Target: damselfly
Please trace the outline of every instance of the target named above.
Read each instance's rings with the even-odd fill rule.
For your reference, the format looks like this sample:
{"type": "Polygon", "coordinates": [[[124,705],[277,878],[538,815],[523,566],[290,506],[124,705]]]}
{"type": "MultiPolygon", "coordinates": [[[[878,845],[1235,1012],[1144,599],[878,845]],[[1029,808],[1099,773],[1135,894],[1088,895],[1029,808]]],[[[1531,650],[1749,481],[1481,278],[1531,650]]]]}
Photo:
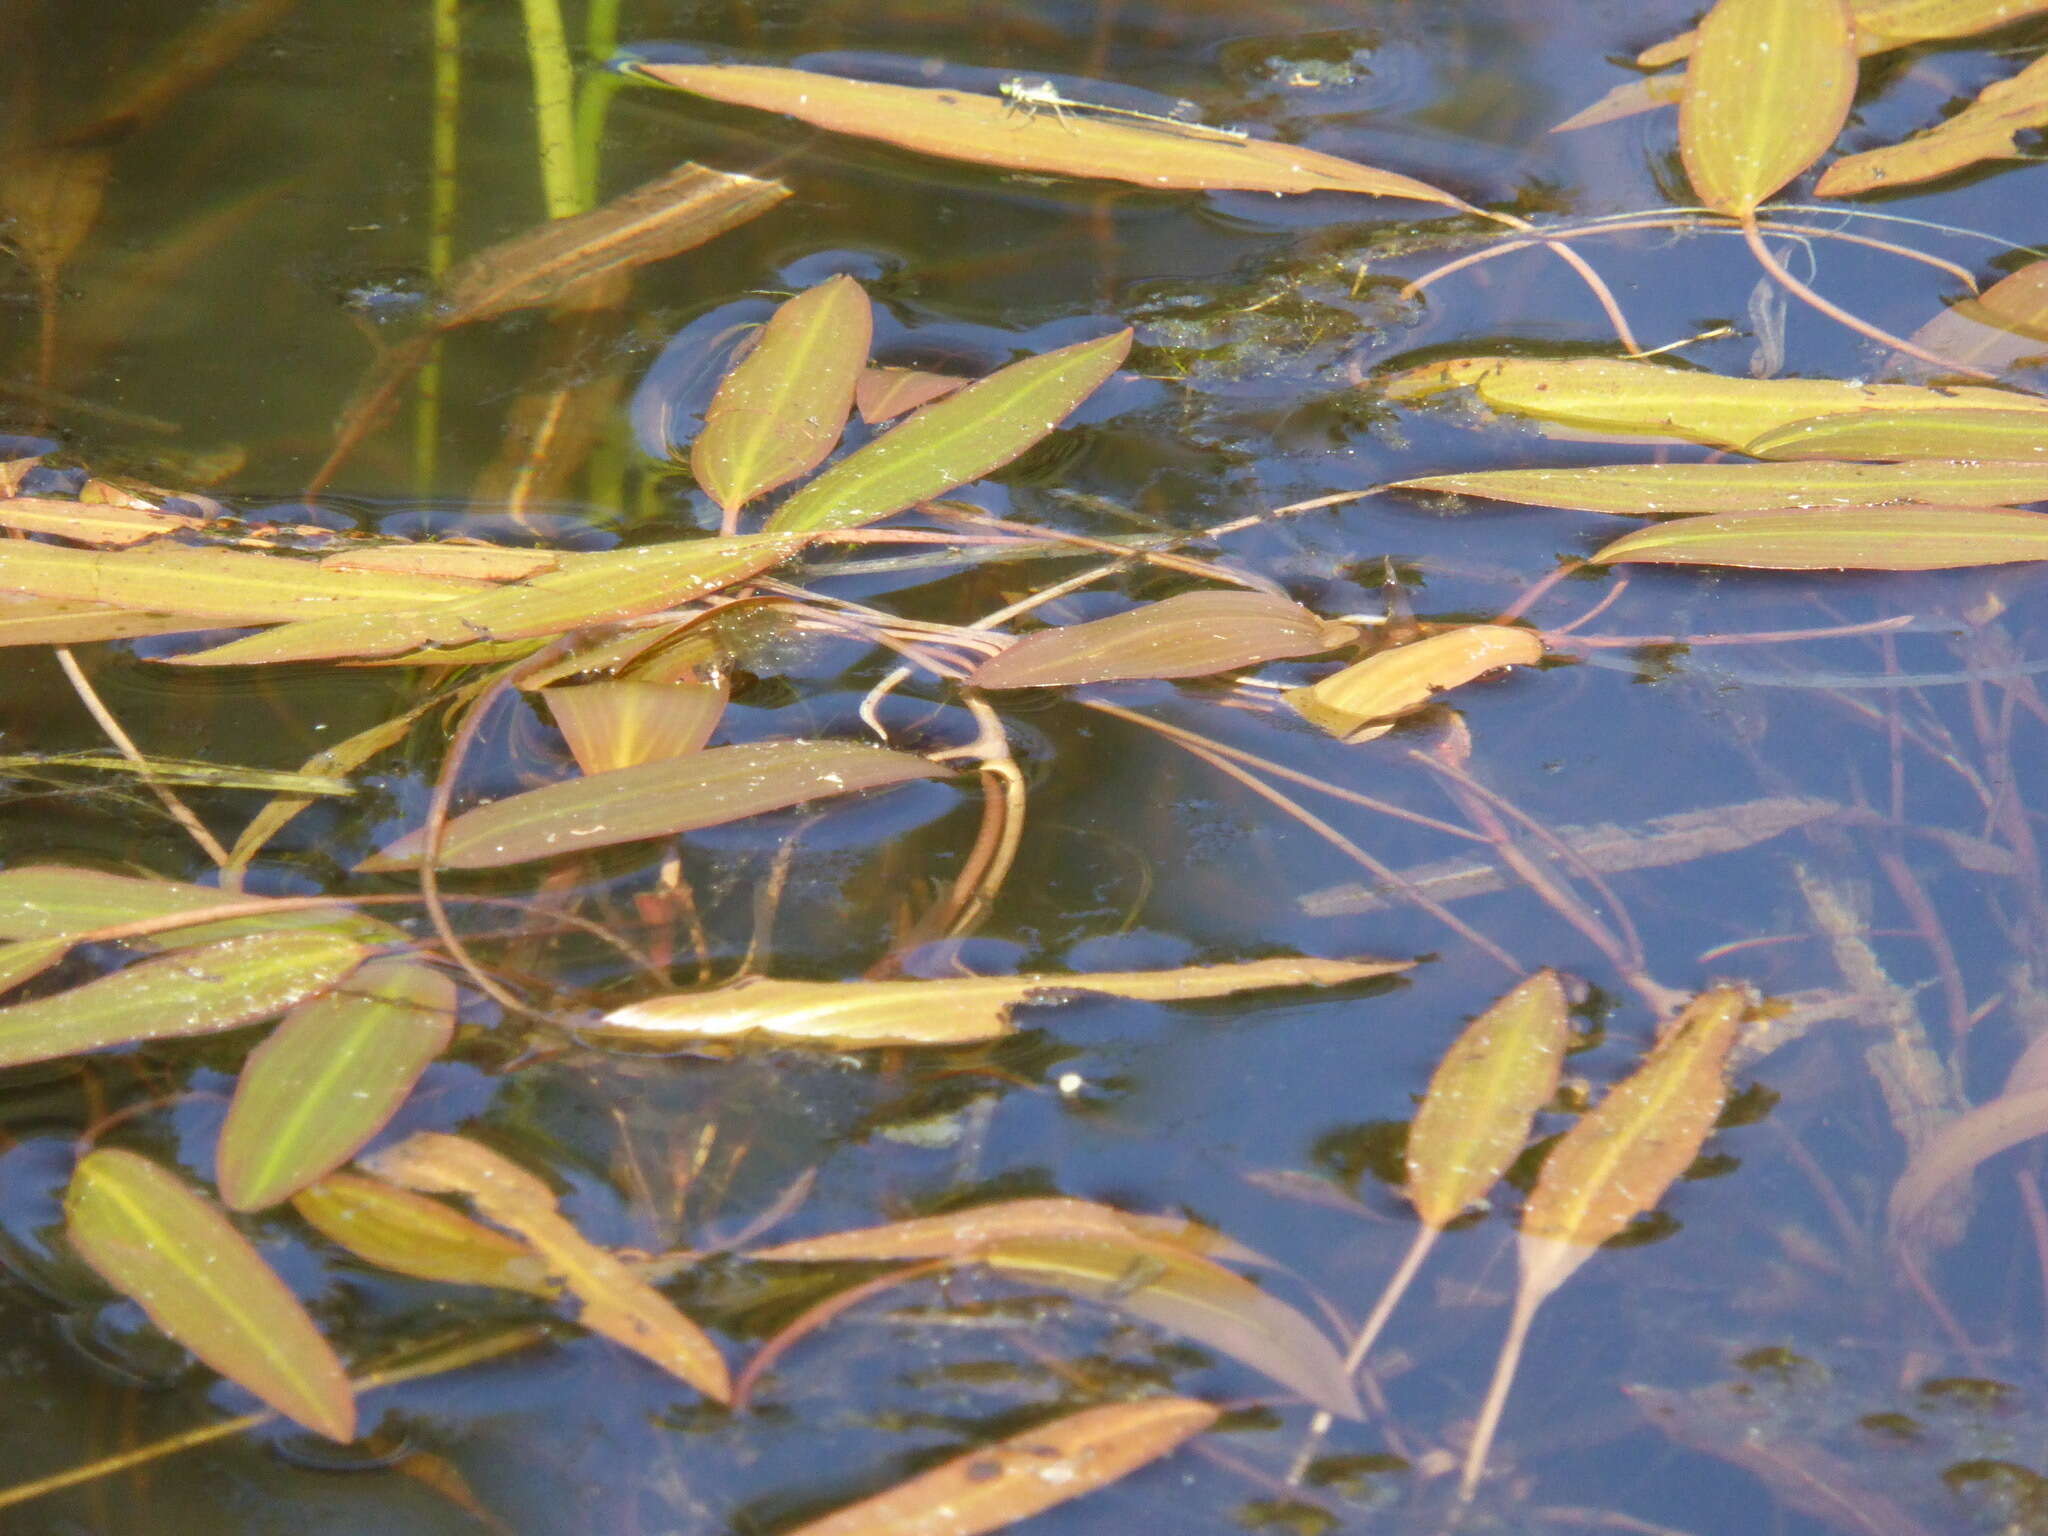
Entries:
{"type": "Polygon", "coordinates": [[[1007,101],[1011,110],[1022,113],[1027,119],[1035,117],[1041,110],[1050,109],[1058,121],[1072,130],[1068,113],[1082,111],[1155,125],[1197,137],[1212,138],[1235,143],[1247,142],[1249,135],[1241,130],[1219,128],[1170,116],[1065,97],[1051,80],[1030,81],[1022,77],[1015,77],[999,84],[998,91],[1007,101]]]}

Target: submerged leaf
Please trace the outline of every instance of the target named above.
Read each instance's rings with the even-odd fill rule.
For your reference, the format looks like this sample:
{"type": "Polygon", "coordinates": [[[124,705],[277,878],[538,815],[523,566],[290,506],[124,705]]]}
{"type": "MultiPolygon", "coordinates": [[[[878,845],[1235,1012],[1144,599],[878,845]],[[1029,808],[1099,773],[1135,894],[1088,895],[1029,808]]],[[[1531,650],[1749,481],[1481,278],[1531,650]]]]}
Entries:
{"type": "Polygon", "coordinates": [[[1012,1032],[1011,1012],[1017,1007],[1097,994],[1164,1002],[1227,995],[1271,988],[1342,985],[1405,971],[1413,962],[1323,960],[1303,957],[1149,971],[947,978],[909,981],[809,982],[750,977],[721,988],[650,998],[607,1013],[594,1032],[651,1044],[755,1036],[772,1043],[829,1045],[841,1049],[973,1043],[1012,1032]]]}
{"type": "Polygon", "coordinates": [[[1912,342],[1926,352],[1997,373],[2048,358],[2048,259],[2033,261],[2000,279],[1991,287],[1949,306],[1913,333],[1912,342]]]}
{"type": "Polygon", "coordinates": [[[851,277],[837,276],[784,303],[760,331],[752,350],[721,381],[691,452],[691,471],[700,485],[727,514],[814,469],[831,451],[845,428],[872,339],[872,312],[866,292],[851,277]]]}
{"type": "MultiPolygon", "coordinates": [[[[485,868],[670,835],[766,813],[824,797],[949,776],[950,770],[919,756],[861,744],[821,740],[768,742],[722,747],[552,784],[467,811],[446,824],[438,863],[446,868],[485,868]]],[[[414,832],[359,864],[360,871],[392,870],[417,864],[424,846],[424,832],[414,832]]]]}
{"type": "Polygon", "coordinates": [[[951,394],[971,382],[968,378],[900,367],[870,366],[861,374],[856,387],[856,405],[863,420],[870,424],[880,424],[951,394]]]}
{"type": "MultiPolygon", "coordinates": [[[[131,923],[209,910],[226,904],[262,906],[262,898],[237,897],[213,888],[180,882],[52,865],[27,865],[0,872],[0,939],[66,938],[131,923]]],[[[295,928],[330,928],[371,943],[403,940],[402,932],[353,911],[338,901],[332,909],[281,911],[169,929],[125,942],[144,948],[174,947],[295,928]]]]}
{"type": "Polygon", "coordinates": [[[334,1172],[292,1195],[293,1207],[311,1226],[361,1260],[391,1272],[444,1283],[488,1286],[552,1298],[561,1290],[549,1277],[546,1261],[523,1241],[461,1214],[438,1200],[359,1173],[334,1172]]]}
{"type": "Polygon", "coordinates": [[[53,300],[61,271],[77,252],[97,222],[112,169],[111,155],[105,148],[40,146],[0,155],[0,214],[7,226],[7,242],[44,291],[44,303],[53,300]]]}
{"type": "Polygon", "coordinates": [[[1500,668],[1537,663],[1545,655],[1542,641],[1534,631],[1498,625],[1469,625],[1387,648],[1312,685],[1287,691],[1282,697],[1300,716],[1347,742],[1372,740],[1391,727],[1384,722],[1429,703],[1438,691],[1459,687],[1500,668]]]}
{"type": "Polygon", "coordinates": [[[1817,196],[1850,197],[1869,190],[1915,184],[1947,175],[1984,160],[2019,157],[2018,134],[2048,124],[2048,58],[2038,59],[2016,76],[1989,84],[1963,111],[1902,142],[1842,158],[1831,166],[1816,185],[1817,196]]]}
{"type": "Polygon", "coordinates": [[[1684,518],[1641,529],[1605,546],[1590,558],[1597,563],[1712,565],[1759,569],[1900,571],[1946,569],[2048,559],[2048,514],[2006,509],[1935,507],[1861,507],[1684,518]]]}
{"type": "Polygon", "coordinates": [[[294,1008],[246,1061],[218,1145],[216,1183],[229,1208],[248,1212],[272,1205],[342,1165],[390,1120],[428,1065],[444,1051],[454,1036],[456,989],[446,977],[415,960],[386,960],[367,963],[335,991],[294,1008]]]}
{"type": "Polygon", "coordinates": [[[767,522],[770,532],[807,533],[866,525],[981,478],[1013,461],[1047,436],[1119,368],[1129,353],[1133,332],[1128,330],[1024,359],[918,411],[895,428],[838,462],[790,497],[767,522]]]}
{"type": "Polygon", "coordinates": [[[668,683],[615,680],[543,689],[541,695],[584,775],[686,756],[704,747],[726,709],[727,693],[724,685],[709,683],[668,683]]]}
{"type": "Polygon", "coordinates": [[[2048,463],[1987,461],[1959,458],[1904,464],[1814,462],[1801,464],[1635,464],[1564,469],[1505,470],[1428,476],[1394,483],[1389,488],[1465,494],[1530,505],[1641,517],[1910,503],[1923,505],[1994,506],[2048,499],[2048,463]]]}
{"type": "Polygon", "coordinates": [[[1106,1405],[1072,1413],[955,1458],[876,1495],[790,1530],[785,1536],[981,1536],[1098,1489],[1167,1454],[1214,1423],[1220,1410],[1197,1400],[1170,1397],[1106,1405]]]}
{"type": "Polygon", "coordinates": [[[1199,677],[1273,660],[1322,653],[1357,638],[1356,627],[1330,622],[1288,599],[1260,592],[1239,590],[1184,593],[1108,618],[1035,632],[1011,643],[1005,650],[982,664],[966,679],[971,687],[986,689],[1061,686],[1125,679],[1199,677]]]}
{"type": "Polygon", "coordinates": [[[641,64],[633,72],[660,83],[724,102],[792,116],[829,131],[876,139],[929,155],[1013,170],[1124,181],[1155,188],[1228,189],[1282,193],[1337,191],[1419,200],[1464,209],[1462,201],[1422,182],[1301,147],[1175,127],[1158,128],[1087,118],[1084,113],[1023,113],[999,96],[953,90],[890,85],[801,70],[725,64],[641,64]]]}
{"type": "Polygon", "coordinates": [[[1003,1201],[750,1250],[746,1257],[759,1261],[816,1263],[881,1262],[933,1258],[972,1258],[995,1244],[1020,1241],[1083,1238],[1176,1246],[1210,1257],[1257,1263],[1260,1257],[1209,1228],[1190,1221],[1136,1215],[1090,1201],[1056,1196],[1003,1201]]]}
{"type": "Polygon", "coordinates": [[[74,1248],[107,1283],[139,1304],[157,1327],[224,1376],[298,1423],[340,1443],[355,1438],[355,1399],[343,1367],[297,1299],[225,1217],[178,1178],[144,1158],[122,1150],[101,1148],[80,1160],[65,1200],[67,1234],[74,1248]]]}
{"type": "Polygon", "coordinates": [[[1680,103],[1679,143],[1686,170],[1704,206],[1738,219],[1751,217],[1758,206],[1827,151],[1847,119],[1857,79],[1857,57],[1846,0],[1718,0],[1701,23],[1680,103]]]}
{"type": "Polygon", "coordinates": [[[1835,458],[1874,460],[1971,459],[2013,462],[2048,458],[2048,417],[2035,410],[1986,408],[1963,411],[1887,410],[1828,415],[1786,422],[1742,446],[1742,451],[1755,457],[1774,460],[1826,460],[1835,458]]]}
{"type": "Polygon", "coordinates": [[[1890,1196],[1887,1220],[1892,1242],[1919,1248],[1959,1229],[1952,1219],[1959,1191],[1966,1190],[1977,1166],[2002,1151],[2048,1134],[2048,1035],[2037,1035],[2009,1072],[1999,1095],[1944,1123],[1914,1149],[1890,1196]]]}

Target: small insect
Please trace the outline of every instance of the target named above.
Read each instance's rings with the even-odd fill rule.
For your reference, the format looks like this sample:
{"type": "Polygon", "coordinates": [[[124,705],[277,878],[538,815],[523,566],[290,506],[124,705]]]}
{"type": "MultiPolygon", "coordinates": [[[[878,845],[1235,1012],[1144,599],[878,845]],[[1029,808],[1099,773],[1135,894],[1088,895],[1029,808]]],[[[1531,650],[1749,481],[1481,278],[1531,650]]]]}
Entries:
{"type": "Polygon", "coordinates": [[[1008,110],[1019,113],[1028,120],[1036,117],[1041,110],[1050,109],[1057,120],[1071,132],[1075,131],[1069,115],[1070,111],[1083,111],[1156,125],[1194,136],[1213,138],[1235,143],[1247,142],[1249,135],[1241,130],[1219,128],[1170,116],[1065,97],[1051,80],[1030,81],[1020,76],[1002,82],[997,89],[1008,103],[1008,110]]]}

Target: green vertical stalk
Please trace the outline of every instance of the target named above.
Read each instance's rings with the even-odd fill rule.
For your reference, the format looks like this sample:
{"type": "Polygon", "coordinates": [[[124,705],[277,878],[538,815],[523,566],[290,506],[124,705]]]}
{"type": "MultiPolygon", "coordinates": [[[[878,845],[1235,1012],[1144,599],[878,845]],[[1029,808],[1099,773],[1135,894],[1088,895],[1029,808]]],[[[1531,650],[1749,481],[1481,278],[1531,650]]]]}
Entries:
{"type": "MultiPolygon", "coordinates": [[[[622,83],[621,77],[606,68],[587,75],[577,96],[575,129],[578,187],[585,207],[593,207],[597,204],[600,144],[610,101],[622,83]]],[[[590,0],[585,19],[585,48],[588,59],[600,62],[610,59],[617,47],[620,0],[590,0]]]]}
{"type": "MultiPolygon", "coordinates": [[[[437,290],[452,263],[454,228],[458,191],[458,126],[461,79],[461,45],[460,0],[431,0],[432,76],[430,146],[430,187],[426,263],[430,289],[437,290]]],[[[415,486],[422,496],[429,494],[435,477],[442,398],[441,347],[437,341],[418,376],[415,421],[415,486]]]]}
{"type": "Polygon", "coordinates": [[[545,203],[550,218],[567,217],[584,210],[578,185],[575,120],[575,80],[567,46],[559,0],[522,0],[530,62],[534,84],[536,129],[545,203]]]}

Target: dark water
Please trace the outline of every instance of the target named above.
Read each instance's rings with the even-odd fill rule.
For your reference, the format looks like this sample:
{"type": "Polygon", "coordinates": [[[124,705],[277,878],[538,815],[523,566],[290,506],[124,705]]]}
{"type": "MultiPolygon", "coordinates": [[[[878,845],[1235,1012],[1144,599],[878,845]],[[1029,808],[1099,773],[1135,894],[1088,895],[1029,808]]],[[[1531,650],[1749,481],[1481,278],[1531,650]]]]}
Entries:
{"type": "MultiPolygon", "coordinates": [[[[977,369],[1132,323],[1139,351],[1066,432],[972,498],[999,513],[1102,535],[1208,525],[1410,474],[1646,457],[1439,411],[1394,411],[1358,383],[1398,358],[1608,346],[1598,307],[1555,261],[1511,255],[1406,302],[1398,285],[1461,250],[1415,205],[1037,183],[817,135],[789,122],[632,87],[612,103],[600,168],[609,192],[687,159],[785,178],[796,194],[777,212],[640,276],[615,334],[565,362],[532,315],[452,337],[432,480],[421,483],[407,419],[366,445],[316,507],[294,505],[356,380],[424,287],[428,57],[425,7],[303,1],[220,75],[120,142],[104,219],[66,273],[58,437],[74,462],[210,491],[243,515],[416,534],[436,526],[592,548],[705,526],[709,504],[661,460],[658,420],[708,398],[704,346],[784,293],[846,271],[873,293],[883,359],[977,369]],[[614,379],[591,463],[516,525],[493,497],[509,405],[536,386],[614,379]],[[184,233],[196,249],[139,292],[137,265],[184,233]]],[[[1746,849],[1576,887],[1592,918],[1667,988],[1731,980],[1841,1009],[1742,1067],[1739,1115],[1643,1241],[1591,1263],[1544,1311],[1470,1529],[1734,1535],[2048,1530],[2048,1237],[2033,1147],[1993,1160],[1915,1288],[1884,1248],[1884,1203],[1925,1118],[1995,1096],[2019,1049],[2048,1025],[2036,770],[2048,714],[2028,668],[2048,656],[2034,568],[1893,577],[1638,573],[1588,632],[1653,640],[1914,619],[1897,635],[1742,647],[1618,647],[1461,696],[1474,778],[1537,823],[1571,829],[1800,796],[1833,809],[1746,849]],[[1912,1047],[1937,1061],[1935,1103],[1905,1104],[1880,1075],[1912,1047]]],[[[1048,697],[1008,713],[1033,789],[1025,853],[991,920],[956,959],[975,970],[1134,968],[1292,952],[1434,957],[1378,994],[1063,1006],[996,1054],[920,1061],[620,1059],[581,1049],[524,1060],[527,1037],[483,1008],[401,1123],[480,1132],[553,1178],[585,1232],[635,1248],[717,1247],[813,1174],[788,1237],[1007,1194],[1058,1193],[1201,1217],[1281,1263],[1274,1291],[1355,1322],[1409,1240],[1412,1215],[1385,1181],[1416,1096],[1454,1031],[1518,973],[1423,912],[1322,894],[1369,878],[1331,844],[1153,733],[1048,697]]],[[[770,1532],[1063,1404],[1159,1385],[1244,1408],[1198,1447],[1034,1526],[1048,1532],[1438,1530],[1513,1291],[1512,1230],[1498,1212],[1447,1239],[1379,1350],[1373,1418],[1336,1428],[1308,1486],[1285,1482],[1309,1415],[1249,1370],[1102,1311],[973,1280],[888,1294],[797,1347],[748,1415],[722,1415],[615,1347],[580,1336],[366,1400],[374,1444],[337,1453],[276,1430],[224,1441],[7,1512],[19,1532],[770,1532]]],[[[623,42],[982,87],[1014,72],[1116,84],[1527,212],[1592,216],[1684,201],[1668,113],[1561,138],[1544,129],[1625,77],[1608,63],[1690,22],[1687,4],[1326,0],[625,5],[623,42]]],[[[19,1074],[5,1086],[2,1482],[32,1479],[247,1407],[63,1259],[55,1228],[73,1137],[110,1108],[138,1105],[126,1142],[204,1176],[242,1036],[19,1074]]],[[[774,849],[799,838],[762,953],[787,974],[856,976],[886,950],[901,899],[951,874],[974,832],[970,797],[924,787],[829,812],[692,836],[684,854],[722,968],[747,951],[774,849]]],[[[1322,613],[1487,616],[1619,526],[1590,515],[1376,496],[1233,533],[1204,552],[1273,578],[1322,613]]],[[[101,690],[152,751],[283,769],[416,697],[409,674],[209,675],[150,666],[151,642],[87,653],[101,690]]],[[[1650,232],[1586,244],[1649,345],[1734,326],[1683,355],[1737,376],[1756,360],[1756,269],[1727,235],[1650,232]]],[[[518,8],[467,12],[457,251],[472,251],[541,217],[518,8]]],[[[272,1213],[251,1231],[349,1356],[534,1317],[519,1301],[377,1277],[272,1213]]],[[[1466,818],[1418,753],[1442,722],[1350,748],[1224,705],[1214,689],[1131,684],[1100,696],[1437,820],[1466,818]]],[[[9,107],[61,125],[175,33],[185,6],[11,4],[9,107]]],[[[1596,1086],[1627,1070],[1654,1024],[1613,955],[1514,880],[1452,909],[1516,966],[1569,972],[1603,1034],[1571,1069],[1596,1086]]],[[[201,875],[182,836],[142,796],[17,784],[0,836],[4,858],[201,875]]],[[[1874,207],[1923,223],[1855,226],[1994,275],[2038,229],[2048,170],[2017,165],[1874,207]]],[[[257,869],[257,889],[317,891],[421,814],[434,753],[417,742],[371,769],[365,798],[303,817],[257,869]]],[[[764,650],[728,724],[733,738],[857,730],[853,707],[890,661],[847,644],[764,650]]],[[[2026,31],[1877,69],[1847,143],[1889,142],[2007,68],[2026,31]]],[[[964,622],[1071,568],[908,565],[817,585],[904,613],[964,622]]],[[[1960,291],[1954,279],[1869,248],[1814,245],[1818,283],[1878,325],[1909,333],[1960,291]]],[[[818,1290],[721,1261],[675,1291],[738,1355],[818,1290]]],[[[0,717],[15,750],[98,745],[51,663],[16,651],[0,717]]],[[[575,1003],[636,993],[605,952],[540,936],[493,951],[508,972],[575,1003]]],[[[1485,852],[1481,844],[1304,791],[1302,802],[1396,869],[1485,852]]],[[[491,794],[564,769],[551,729],[510,709],[491,719],[466,788],[491,794]]],[[[1869,378],[1884,362],[1862,339],[1795,309],[1781,371],[1869,378]]],[[[661,855],[640,848],[544,899],[625,926],[661,855]]],[[[34,290],[18,276],[3,291],[13,377],[33,374],[34,290]]],[[[1616,591],[1609,575],[1561,583],[1533,611],[1555,629],[1616,591]]],[[[1143,576],[1052,609],[1066,622],[1179,587],[1143,576]]],[[[194,803],[233,830],[260,797],[217,792],[194,803]]]]}

